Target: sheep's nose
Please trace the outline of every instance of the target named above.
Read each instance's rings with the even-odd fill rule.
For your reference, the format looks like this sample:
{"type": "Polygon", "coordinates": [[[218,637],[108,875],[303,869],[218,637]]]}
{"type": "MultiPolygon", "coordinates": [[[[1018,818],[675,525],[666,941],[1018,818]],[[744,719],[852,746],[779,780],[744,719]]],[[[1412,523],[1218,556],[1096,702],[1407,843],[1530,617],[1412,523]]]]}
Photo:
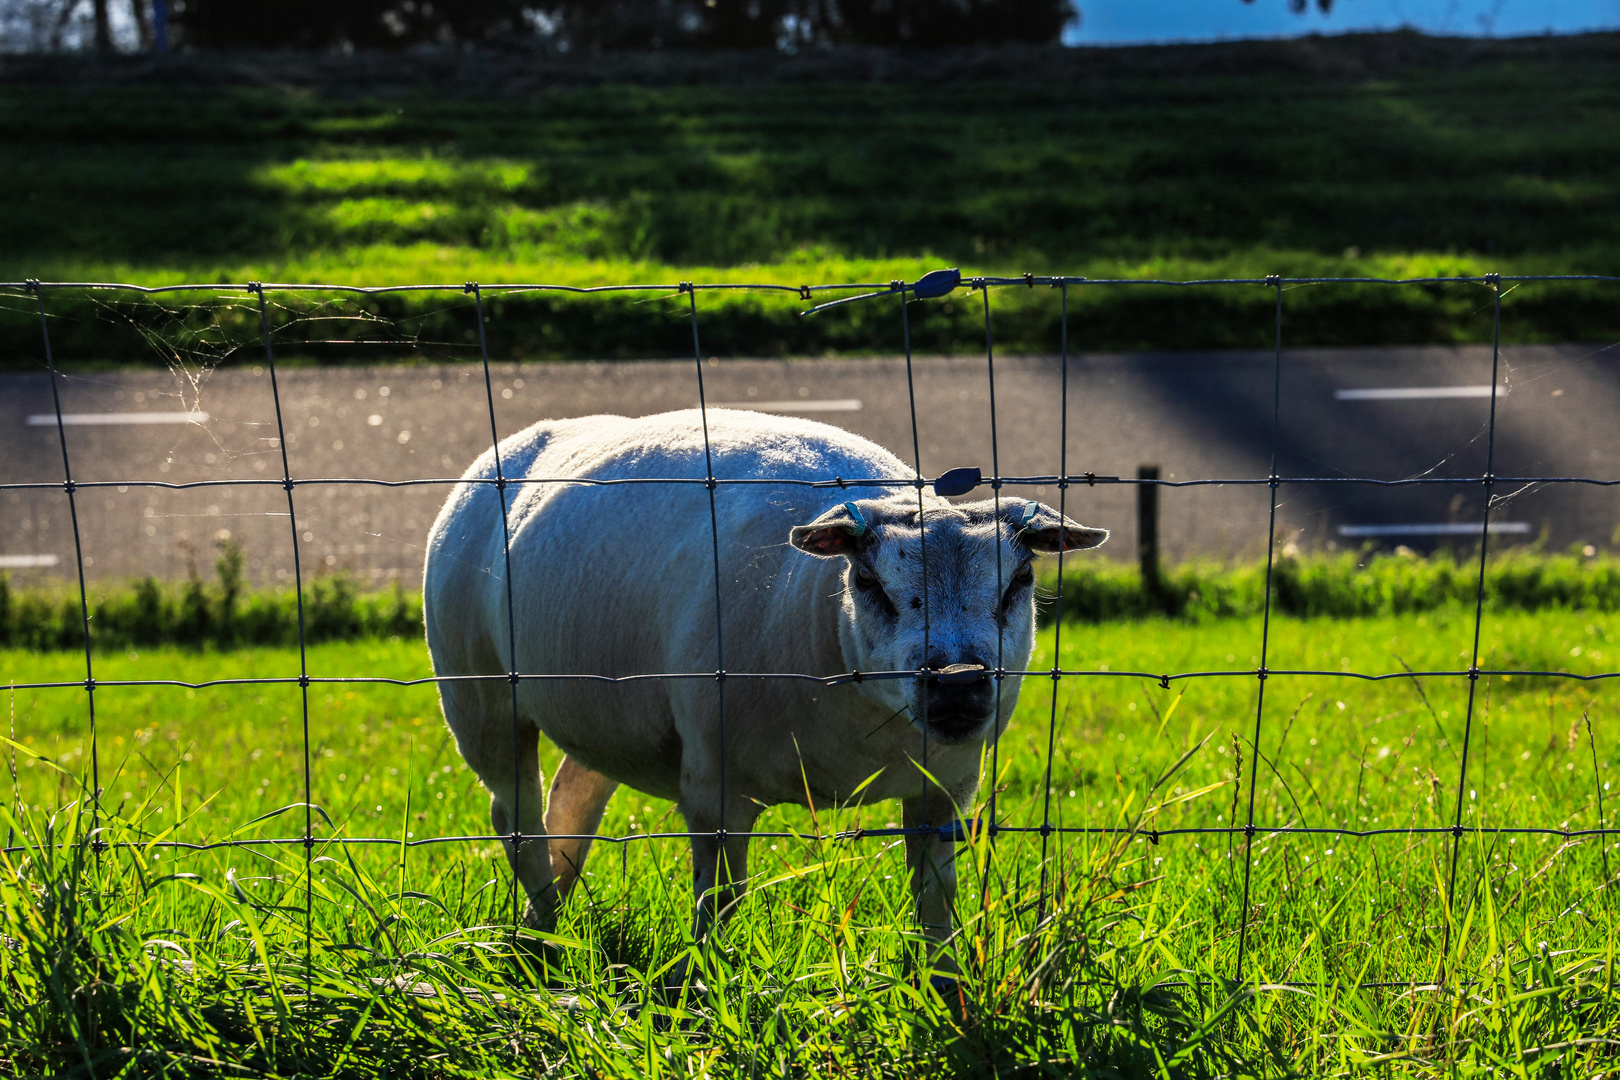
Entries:
{"type": "Polygon", "coordinates": [[[935,668],[924,684],[925,705],[931,727],[945,734],[964,733],[977,727],[992,711],[994,699],[993,685],[987,667],[978,663],[957,663],[935,668]]]}
{"type": "Polygon", "coordinates": [[[989,672],[982,664],[958,663],[941,668],[936,677],[939,684],[946,686],[963,686],[978,682],[984,679],[989,672]]]}

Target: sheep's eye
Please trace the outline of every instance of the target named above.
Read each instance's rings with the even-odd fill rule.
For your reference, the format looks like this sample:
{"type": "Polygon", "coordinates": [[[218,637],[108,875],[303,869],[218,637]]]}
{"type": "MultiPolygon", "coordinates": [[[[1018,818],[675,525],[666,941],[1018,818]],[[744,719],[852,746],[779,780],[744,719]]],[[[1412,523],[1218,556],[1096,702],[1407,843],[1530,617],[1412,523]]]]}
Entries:
{"type": "Polygon", "coordinates": [[[1014,573],[1004,595],[1002,606],[1002,614],[1006,614],[1023,590],[1031,586],[1034,580],[1034,574],[1030,565],[1025,564],[1014,573]]]}
{"type": "Polygon", "coordinates": [[[854,583],[857,589],[870,601],[874,603],[886,614],[892,617],[897,615],[897,610],[876,576],[864,567],[857,567],[854,577],[854,583]]]}

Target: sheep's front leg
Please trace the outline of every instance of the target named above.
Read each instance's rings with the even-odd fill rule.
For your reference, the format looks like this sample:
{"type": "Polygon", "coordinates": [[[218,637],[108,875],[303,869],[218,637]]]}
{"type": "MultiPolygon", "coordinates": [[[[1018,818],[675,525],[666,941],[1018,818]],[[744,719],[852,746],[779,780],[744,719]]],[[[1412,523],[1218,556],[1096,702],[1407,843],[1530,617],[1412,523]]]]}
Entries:
{"type": "Polygon", "coordinates": [[[956,892],[955,845],[953,840],[940,838],[938,829],[954,820],[953,799],[936,788],[927,794],[903,800],[903,824],[908,831],[905,837],[907,863],[918,922],[932,942],[929,959],[931,964],[943,970],[954,971],[956,967],[949,957],[941,958],[942,947],[953,931],[953,905],[956,892]],[[910,832],[914,829],[925,829],[929,832],[910,832]]]}
{"type": "Polygon", "coordinates": [[[717,795],[694,806],[685,798],[682,807],[692,837],[693,873],[695,908],[693,930],[694,940],[703,941],[716,924],[725,919],[746,891],[748,838],[734,834],[751,832],[759,809],[751,803],[729,798],[724,820],[725,836],[723,842],[719,835],[722,822],[717,795]]]}

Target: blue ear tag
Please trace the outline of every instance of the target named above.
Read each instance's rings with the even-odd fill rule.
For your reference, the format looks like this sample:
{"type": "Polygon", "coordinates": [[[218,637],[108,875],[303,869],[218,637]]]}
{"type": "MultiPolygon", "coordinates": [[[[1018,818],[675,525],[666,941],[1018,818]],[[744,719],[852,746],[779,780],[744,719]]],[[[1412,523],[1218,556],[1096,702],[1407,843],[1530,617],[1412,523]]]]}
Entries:
{"type": "Polygon", "coordinates": [[[1031,528],[1039,510],[1039,504],[1032,502],[1025,505],[1018,523],[1017,534],[1021,534],[1031,528]]]}
{"type": "Polygon", "coordinates": [[[963,467],[948,471],[940,476],[934,483],[935,493],[943,497],[963,495],[974,489],[982,480],[982,471],[974,467],[963,467]]]}
{"type": "Polygon", "coordinates": [[[853,502],[847,502],[842,505],[849,513],[853,519],[853,527],[847,530],[853,536],[863,536],[868,530],[868,526],[864,517],[853,502]]]}

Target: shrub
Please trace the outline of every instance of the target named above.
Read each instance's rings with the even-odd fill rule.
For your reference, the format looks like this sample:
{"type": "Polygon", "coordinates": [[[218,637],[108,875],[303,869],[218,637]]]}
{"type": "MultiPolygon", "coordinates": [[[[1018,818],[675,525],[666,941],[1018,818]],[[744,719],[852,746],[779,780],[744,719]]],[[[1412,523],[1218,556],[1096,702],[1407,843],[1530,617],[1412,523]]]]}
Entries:
{"type": "MultiPolygon", "coordinates": [[[[1277,558],[1272,575],[1273,612],[1294,616],[1347,618],[1420,612],[1448,606],[1471,607],[1475,602],[1479,573],[1477,558],[1444,552],[1428,556],[1363,551],[1277,558]]],[[[1207,562],[1188,562],[1164,575],[1157,590],[1146,588],[1137,570],[1124,564],[1076,560],[1065,567],[1060,590],[1053,570],[1045,580],[1043,615],[1056,617],[1060,591],[1062,618],[1091,622],[1161,616],[1195,620],[1261,614],[1265,600],[1265,562],[1229,566],[1207,562]]],[[[1521,548],[1488,559],[1485,569],[1485,606],[1487,610],[1537,610],[1549,608],[1620,611],[1620,560],[1612,556],[1586,557],[1575,553],[1550,555],[1521,548]]]]}
{"type": "MultiPolygon", "coordinates": [[[[175,587],[149,577],[91,594],[91,634],[96,645],[109,648],[164,644],[218,647],[295,644],[298,640],[298,600],[294,589],[251,590],[242,580],[242,550],[227,542],[216,564],[217,581],[209,585],[194,574],[175,587]]],[[[1273,612],[1304,618],[1348,618],[1411,613],[1475,604],[1478,560],[1443,552],[1430,556],[1348,552],[1277,558],[1272,575],[1273,612]]],[[[1095,622],[1165,617],[1197,621],[1256,615],[1264,611],[1265,562],[1230,565],[1193,560],[1165,573],[1156,589],[1145,588],[1137,569],[1119,563],[1068,561],[1059,590],[1054,565],[1043,580],[1041,615],[1049,619],[1061,612],[1064,619],[1095,622]]],[[[1620,558],[1517,550],[1486,562],[1486,610],[1620,610],[1620,558]]],[[[306,642],[422,634],[421,596],[396,584],[389,590],[363,591],[349,576],[339,574],[308,580],[303,597],[306,642]]],[[[82,649],[83,628],[77,591],[66,587],[17,590],[0,574],[0,646],[38,650],[82,649]]]]}
{"type": "MultiPolygon", "coordinates": [[[[168,644],[218,648],[295,644],[299,637],[299,604],[294,589],[251,590],[242,579],[242,548],[228,541],[221,543],[214,584],[205,583],[195,571],[177,586],[164,585],[149,575],[122,587],[91,591],[91,637],[97,646],[111,648],[168,644]]],[[[348,576],[340,574],[308,581],[304,595],[305,641],[417,635],[422,634],[421,598],[397,584],[389,591],[362,592],[348,576]]],[[[0,574],[0,646],[37,650],[77,649],[83,646],[83,623],[77,591],[67,586],[18,591],[0,574]]]]}

